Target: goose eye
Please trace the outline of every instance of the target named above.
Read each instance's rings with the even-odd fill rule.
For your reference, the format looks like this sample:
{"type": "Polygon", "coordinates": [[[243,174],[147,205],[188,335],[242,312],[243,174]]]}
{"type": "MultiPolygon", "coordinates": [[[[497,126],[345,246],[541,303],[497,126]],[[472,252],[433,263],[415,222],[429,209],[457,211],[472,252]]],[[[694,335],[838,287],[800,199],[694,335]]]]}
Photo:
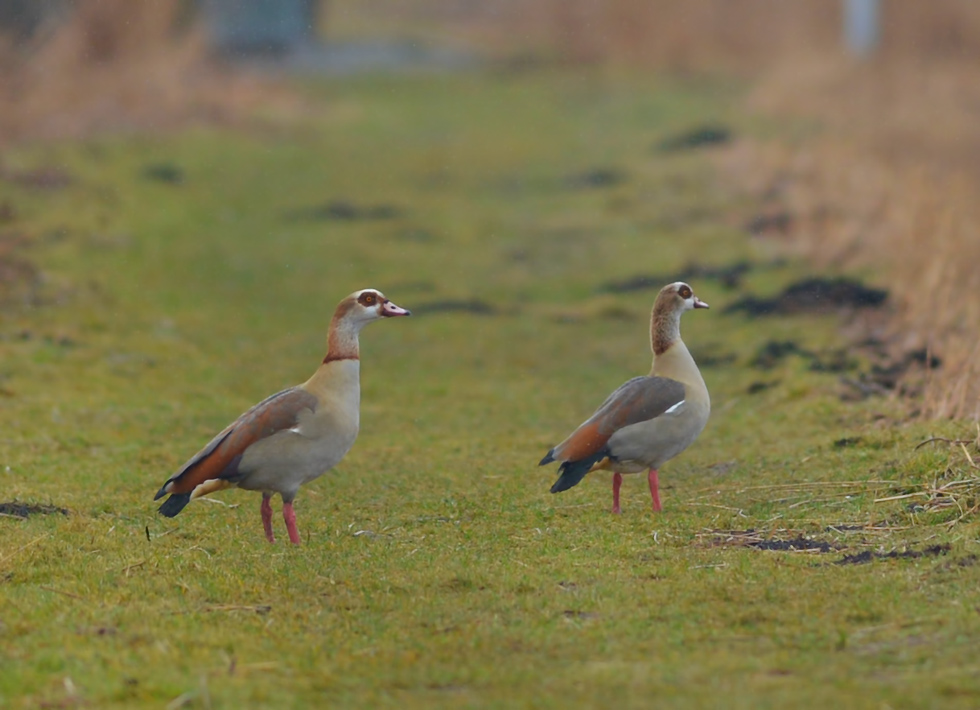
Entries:
{"type": "Polygon", "coordinates": [[[366,294],[362,294],[358,300],[362,305],[366,306],[370,306],[375,304],[377,299],[376,295],[372,293],[368,293],[366,294]]]}
{"type": "Polygon", "coordinates": [[[685,286],[681,288],[678,292],[681,298],[686,300],[692,296],[692,292],[690,288],[685,286]]]}

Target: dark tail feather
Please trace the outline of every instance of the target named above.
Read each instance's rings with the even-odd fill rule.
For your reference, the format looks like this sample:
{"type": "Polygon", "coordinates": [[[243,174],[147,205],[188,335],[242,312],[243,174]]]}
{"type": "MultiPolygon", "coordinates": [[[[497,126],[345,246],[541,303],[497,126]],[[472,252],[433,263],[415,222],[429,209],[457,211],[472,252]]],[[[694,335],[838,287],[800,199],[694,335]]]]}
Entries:
{"type": "Polygon", "coordinates": [[[169,518],[175,517],[190,501],[191,497],[191,493],[172,494],[159,508],[159,513],[169,518]]]}
{"type": "Polygon", "coordinates": [[[609,456],[609,451],[607,447],[588,457],[575,461],[568,461],[563,463],[559,469],[560,477],[550,489],[550,493],[558,493],[569,489],[579,483],[597,462],[609,456]]]}
{"type": "Polygon", "coordinates": [[[166,485],[166,483],[155,495],[153,500],[158,500],[167,494],[166,485]]]}
{"type": "Polygon", "coordinates": [[[539,463],[539,467],[545,465],[555,461],[554,455],[554,448],[552,448],[539,463]]]}

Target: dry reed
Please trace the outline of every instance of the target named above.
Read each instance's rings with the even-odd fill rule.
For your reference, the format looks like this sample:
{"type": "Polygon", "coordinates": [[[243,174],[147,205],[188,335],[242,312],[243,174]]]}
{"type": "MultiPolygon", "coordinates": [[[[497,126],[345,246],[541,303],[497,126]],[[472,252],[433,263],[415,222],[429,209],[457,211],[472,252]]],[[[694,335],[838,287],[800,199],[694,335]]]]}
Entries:
{"type": "Polygon", "coordinates": [[[752,185],[759,195],[775,196],[794,217],[786,244],[819,266],[869,271],[892,292],[893,312],[884,336],[898,351],[925,347],[943,360],[943,366],[923,381],[921,411],[926,416],[980,418],[980,300],[980,268],[980,127],[973,116],[980,94],[971,67],[960,62],[914,62],[885,55],[867,67],[830,59],[816,66],[801,64],[793,76],[786,67],[761,79],[750,100],[752,108],[772,114],[820,119],[824,130],[802,142],[745,145],[728,156],[728,167],[743,185],[752,185]]]}
{"type": "Polygon", "coordinates": [[[928,444],[945,444],[949,450],[948,458],[941,470],[937,472],[933,480],[916,486],[916,490],[899,492],[875,500],[876,504],[901,500],[912,502],[914,512],[936,512],[956,509],[959,514],[956,518],[947,522],[950,527],[980,511],[980,427],[978,423],[976,439],[967,440],[952,440],[941,438],[933,438],[921,443],[916,449],[928,444]]]}
{"type": "Polygon", "coordinates": [[[6,38],[0,45],[0,146],[19,140],[70,138],[111,131],[158,130],[195,121],[230,120],[253,107],[288,93],[254,77],[222,68],[209,57],[201,29],[181,23],[186,4],[180,0],[157,0],[148,3],[123,0],[77,0],[67,16],[56,21],[26,44],[6,38]]]}

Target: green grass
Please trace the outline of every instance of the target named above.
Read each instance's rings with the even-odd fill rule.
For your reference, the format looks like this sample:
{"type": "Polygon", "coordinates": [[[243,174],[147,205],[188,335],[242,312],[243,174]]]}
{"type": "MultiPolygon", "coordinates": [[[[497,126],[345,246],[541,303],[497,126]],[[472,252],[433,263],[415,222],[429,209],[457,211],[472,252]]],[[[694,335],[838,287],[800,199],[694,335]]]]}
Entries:
{"type": "MultiPolygon", "coordinates": [[[[595,474],[561,497],[547,493],[556,471],[535,464],[618,384],[649,369],[647,319],[654,292],[599,294],[601,283],[642,273],[668,273],[693,260],[716,264],[771,257],[734,227],[745,210],[700,154],[658,155],[650,147],[678,128],[716,119],[753,130],[718,86],[551,74],[356,80],[307,87],[318,109],[300,121],[22,149],[6,157],[9,169],[59,165],[76,178],[65,190],[44,193],[0,182],[0,199],[14,204],[45,276],[30,307],[8,302],[0,316],[0,499],[64,505],[71,514],[0,519],[0,707],[161,707],[183,695],[188,707],[869,707],[975,707],[980,700],[979,527],[973,518],[909,512],[907,500],[876,504],[873,500],[933,480],[948,464],[944,448],[912,448],[928,434],[963,435],[962,425],[904,424],[889,402],[841,403],[837,375],[812,372],[796,357],[762,373],[747,364],[766,340],[794,339],[814,349],[840,347],[835,317],[749,320],[722,310],[739,295],[705,279],[692,284],[713,310],[685,315],[683,334],[697,356],[734,353],[735,362],[704,369],[715,411],[699,442],[662,471],[664,514],[653,516],[641,477],[626,478],[623,516],[611,516],[609,476],[595,474]],[[362,432],[341,466],[302,491],[296,504],[304,546],[265,543],[255,495],[234,490],[214,496],[226,505],[197,502],[171,522],[156,515],[152,495],[171,472],[248,405],[309,375],[323,354],[326,324],[338,299],[362,286],[378,287],[404,307],[477,298],[498,308],[498,315],[434,314],[372,325],[362,336],[362,432]],[[843,547],[829,554],[765,551],[717,543],[711,531],[748,529],[776,539],[809,534],[843,547]],[[289,214],[332,199],[399,208],[394,219],[349,222],[297,220],[289,214]],[[841,555],[947,544],[948,555],[835,566],[841,555]],[[629,178],[606,189],[568,189],[567,177],[595,168],[618,168],[629,178]],[[147,163],[180,165],[186,182],[171,186],[141,177],[147,163]],[[746,394],[756,380],[777,383],[759,394],[746,394]],[[833,446],[842,437],[862,437],[853,447],[833,446]],[[897,481],[848,487],[843,482],[897,481]]],[[[744,289],[769,294],[807,270],[794,263],[751,273],[744,289]]]]}

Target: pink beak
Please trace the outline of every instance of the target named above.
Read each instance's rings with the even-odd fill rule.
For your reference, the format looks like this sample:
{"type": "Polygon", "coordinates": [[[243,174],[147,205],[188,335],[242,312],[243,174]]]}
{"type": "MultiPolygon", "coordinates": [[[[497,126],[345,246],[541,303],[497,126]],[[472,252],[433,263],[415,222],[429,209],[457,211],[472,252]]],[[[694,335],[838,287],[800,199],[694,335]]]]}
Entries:
{"type": "Polygon", "coordinates": [[[382,316],[386,317],[403,316],[410,316],[411,312],[398,306],[389,300],[385,300],[382,305],[382,316]]]}
{"type": "Polygon", "coordinates": [[[706,309],[710,308],[708,304],[695,296],[694,299],[694,309],[702,308],[706,309]]]}

